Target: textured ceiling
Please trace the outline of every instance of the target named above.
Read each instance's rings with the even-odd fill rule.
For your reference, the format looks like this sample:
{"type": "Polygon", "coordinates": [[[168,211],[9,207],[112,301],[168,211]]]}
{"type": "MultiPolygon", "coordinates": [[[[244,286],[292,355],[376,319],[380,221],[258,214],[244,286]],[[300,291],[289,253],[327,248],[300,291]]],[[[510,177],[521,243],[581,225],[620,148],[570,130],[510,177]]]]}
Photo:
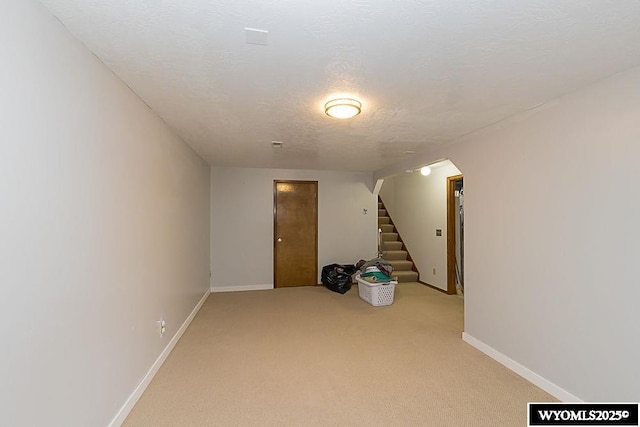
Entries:
{"type": "Polygon", "coordinates": [[[41,0],[66,27],[134,90],[162,118],[212,165],[312,169],[377,170],[408,158],[404,151],[422,152],[621,71],[640,65],[640,0],[466,0],[399,1],[383,0],[219,0],[41,0]],[[320,106],[333,93],[353,93],[365,104],[361,116],[341,122],[326,116],[320,106]],[[268,30],[267,45],[246,44],[244,27],[268,30]],[[270,147],[273,140],[285,142],[281,150],[270,147]]]}

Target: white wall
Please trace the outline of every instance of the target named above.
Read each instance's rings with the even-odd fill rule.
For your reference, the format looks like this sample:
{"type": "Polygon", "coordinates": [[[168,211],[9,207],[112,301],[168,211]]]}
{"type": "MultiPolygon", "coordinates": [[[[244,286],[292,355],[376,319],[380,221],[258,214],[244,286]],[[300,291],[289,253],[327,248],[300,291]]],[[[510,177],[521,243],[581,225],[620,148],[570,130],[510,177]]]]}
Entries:
{"type": "Polygon", "coordinates": [[[318,181],[318,281],[322,266],[333,263],[352,264],[361,259],[370,259],[376,256],[377,198],[371,193],[371,173],[233,168],[211,167],[211,250],[212,290],[273,288],[273,183],[274,179],[318,181]],[[363,208],[368,210],[367,216],[363,214],[363,208]]]}
{"type": "Polygon", "coordinates": [[[449,157],[465,174],[465,330],[467,335],[489,346],[577,398],[590,401],[640,401],[640,334],[637,329],[640,324],[640,263],[638,257],[640,202],[636,196],[640,183],[637,168],[640,151],[640,69],[636,68],[559,99],[532,111],[468,136],[442,152],[433,152],[428,158],[449,157]]]}
{"type": "Polygon", "coordinates": [[[106,426],[115,416],[209,287],[209,167],[177,137],[122,83],[66,31],[48,11],[34,0],[11,0],[0,3],[0,56],[3,60],[0,75],[0,259],[0,424],[8,426],[106,426]],[[156,321],[163,315],[168,323],[166,336],[160,338],[156,321]]]}
{"type": "Polygon", "coordinates": [[[379,193],[392,219],[420,274],[420,280],[443,290],[447,291],[447,207],[446,203],[447,177],[460,174],[460,170],[448,160],[441,165],[432,169],[432,173],[427,176],[423,176],[418,172],[399,174],[386,178],[379,193]],[[442,229],[442,236],[436,236],[436,229],[442,229]],[[432,274],[435,267],[436,274],[432,274]]]}

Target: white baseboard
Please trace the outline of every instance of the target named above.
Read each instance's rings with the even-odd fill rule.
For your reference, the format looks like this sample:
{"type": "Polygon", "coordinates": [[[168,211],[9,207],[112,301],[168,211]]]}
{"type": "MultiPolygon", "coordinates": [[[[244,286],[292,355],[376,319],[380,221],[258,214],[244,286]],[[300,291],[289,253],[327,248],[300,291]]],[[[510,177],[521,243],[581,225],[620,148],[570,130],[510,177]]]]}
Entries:
{"type": "Polygon", "coordinates": [[[120,427],[152,380],[187,328],[206,300],[211,291],[207,291],[198,303],[159,356],[153,364],[143,379],[130,396],[111,422],[108,427],[120,427]]]}
{"type": "Polygon", "coordinates": [[[461,339],[498,362],[514,372],[563,402],[582,402],[582,400],[527,368],[506,356],[493,348],[464,332],[461,339]]]}
{"type": "Polygon", "coordinates": [[[231,286],[219,287],[211,287],[211,292],[215,293],[226,292],[246,291],[263,290],[269,290],[274,289],[273,284],[260,284],[256,285],[231,286]]]}

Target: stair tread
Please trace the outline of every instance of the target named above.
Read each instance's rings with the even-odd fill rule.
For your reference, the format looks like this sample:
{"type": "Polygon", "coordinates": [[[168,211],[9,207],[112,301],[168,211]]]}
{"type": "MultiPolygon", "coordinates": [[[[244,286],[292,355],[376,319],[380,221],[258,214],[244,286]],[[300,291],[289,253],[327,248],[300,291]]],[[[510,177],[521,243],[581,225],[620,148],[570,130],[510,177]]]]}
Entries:
{"type": "Polygon", "coordinates": [[[379,227],[381,229],[383,233],[392,232],[394,231],[394,226],[390,224],[380,224],[379,227]]]}
{"type": "Polygon", "coordinates": [[[407,257],[408,253],[407,251],[399,250],[386,250],[388,251],[383,251],[383,258],[386,260],[405,260],[407,257]]]}
{"type": "Polygon", "coordinates": [[[401,250],[402,248],[403,243],[400,241],[383,241],[382,243],[382,247],[383,251],[397,250],[401,250]]]}
{"type": "Polygon", "coordinates": [[[400,271],[411,271],[413,267],[413,262],[406,260],[391,260],[387,259],[387,262],[393,267],[393,271],[395,272],[400,271]]]}

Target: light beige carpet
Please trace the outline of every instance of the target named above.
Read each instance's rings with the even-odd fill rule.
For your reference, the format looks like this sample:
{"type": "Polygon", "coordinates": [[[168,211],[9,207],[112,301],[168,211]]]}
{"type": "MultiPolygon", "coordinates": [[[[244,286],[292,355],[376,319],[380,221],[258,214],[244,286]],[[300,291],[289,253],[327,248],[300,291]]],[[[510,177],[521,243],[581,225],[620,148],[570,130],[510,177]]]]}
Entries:
{"type": "Polygon", "coordinates": [[[552,397],[462,341],[463,299],[457,296],[448,296],[416,283],[401,283],[396,289],[394,305],[375,308],[360,299],[355,286],[344,296],[320,287],[289,288],[264,291],[212,294],[202,308],[125,422],[125,426],[515,426],[526,426],[527,401],[555,401],[552,397]]]}

